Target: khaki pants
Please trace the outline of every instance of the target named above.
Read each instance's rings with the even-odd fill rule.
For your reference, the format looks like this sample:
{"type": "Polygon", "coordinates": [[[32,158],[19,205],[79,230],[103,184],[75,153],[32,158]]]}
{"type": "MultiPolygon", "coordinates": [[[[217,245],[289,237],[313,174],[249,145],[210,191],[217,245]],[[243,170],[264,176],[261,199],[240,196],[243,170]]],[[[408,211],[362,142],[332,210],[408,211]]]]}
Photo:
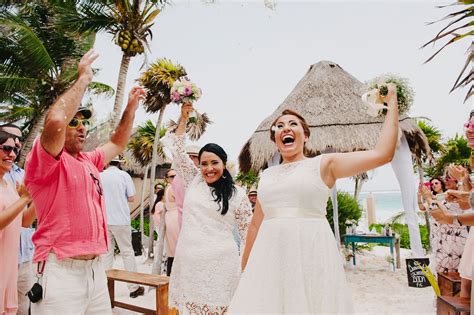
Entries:
{"type": "Polygon", "coordinates": [[[34,282],[34,276],[33,272],[32,261],[28,261],[23,263],[19,265],[18,276],[17,288],[18,294],[18,308],[17,315],[28,315],[29,303],[30,302],[26,294],[31,288],[34,282]]]}
{"type": "Polygon", "coordinates": [[[59,261],[54,254],[49,254],[48,258],[46,262],[43,275],[40,282],[43,288],[43,298],[40,302],[31,304],[31,314],[36,315],[50,315],[57,314],[80,315],[90,315],[94,314],[101,315],[111,315],[112,313],[109,295],[107,285],[107,278],[101,261],[99,257],[92,260],[82,260],[66,259],[59,261]]]}
{"type": "MultiPolygon", "coordinates": [[[[103,260],[105,270],[111,269],[113,265],[114,252],[116,243],[120,251],[120,255],[122,258],[125,270],[133,272],[137,272],[137,267],[133,247],[131,241],[131,225],[108,225],[109,243],[109,249],[107,253],[101,256],[103,260]]],[[[126,284],[130,292],[137,290],[139,286],[135,284],[126,284]]]]}

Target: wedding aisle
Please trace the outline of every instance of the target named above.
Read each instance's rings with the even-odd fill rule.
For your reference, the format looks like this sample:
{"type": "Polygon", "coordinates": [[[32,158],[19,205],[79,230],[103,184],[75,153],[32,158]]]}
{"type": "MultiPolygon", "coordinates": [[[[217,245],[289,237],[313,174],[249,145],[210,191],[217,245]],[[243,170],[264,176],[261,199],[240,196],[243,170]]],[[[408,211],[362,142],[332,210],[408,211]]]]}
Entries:
{"type": "MultiPolygon", "coordinates": [[[[436,314],[435,301],[435,296],[431,287],[423,288],[408,288],[405,261],[409,254],[409,250],[401,249],[402,268],[392,272],[385,258],[389,252],[387,247],[376,246],[372,251],[365,251],[357,256],[357,266],[353,269],[346,269],[346,275],[353,294],[355,308],[357,314],[432,314],[436,314]]],[[[115,287],[117,300],[129,302],[146,307],[154,307],[155,301],[154,291],[146,291],[146,295],[133,299],[129,298],[126,284],[118,282],[115,287]]],[[[151,263],[146,261],[145,256],[136,257],[139,272],[150,273],[152,267],[151,263]]],[[[138,314],[119,308],[115,308],[112,314],[123,315],[138,314]]],[[[117,256],[114,262],[114,268],[123,268],[121,257],[117,256]]]]}

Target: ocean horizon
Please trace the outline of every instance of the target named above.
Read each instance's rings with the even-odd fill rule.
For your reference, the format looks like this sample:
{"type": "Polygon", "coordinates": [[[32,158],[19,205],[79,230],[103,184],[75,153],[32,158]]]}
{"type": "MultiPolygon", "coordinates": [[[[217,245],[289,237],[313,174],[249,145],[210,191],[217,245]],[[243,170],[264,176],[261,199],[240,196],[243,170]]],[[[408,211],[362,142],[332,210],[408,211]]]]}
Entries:
{"type": "MultiPolygon", "coordinates": [[[[371,190],[369,191],[364,191],[360,192],[358,199],[361,206],[365,209],[367,208],[366,199],[371,192],[375,202],[375,214],[377,223],[384,223],[392,217],[403,210],[403,206],[401,194],[401,190],[371,190]]],[[[348,191],[352,196],[355,192],[348,191]]]]}

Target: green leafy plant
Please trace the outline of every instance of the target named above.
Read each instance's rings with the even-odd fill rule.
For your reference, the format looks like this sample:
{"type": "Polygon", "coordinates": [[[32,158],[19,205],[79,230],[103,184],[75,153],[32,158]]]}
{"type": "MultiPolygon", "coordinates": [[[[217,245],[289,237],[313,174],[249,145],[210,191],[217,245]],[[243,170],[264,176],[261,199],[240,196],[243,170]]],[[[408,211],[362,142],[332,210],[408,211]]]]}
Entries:
{"type": "MultiPolygon", "coordinates": [[[[338,210],[339,229],[341,237],[345,232],[345,222],[348,220],[353,220],[358,221],[362,214],[362,208],[358,201],[353,196],[346,192],[340,191],[337,192],[338,210]]],[[[331,227],[334,232],[334,227],[332,226],[333,218],[333,207],[331,199],[329,199],[327,205],[326,212],[327,210],[327,218],[330,223],[331,227]]]]}

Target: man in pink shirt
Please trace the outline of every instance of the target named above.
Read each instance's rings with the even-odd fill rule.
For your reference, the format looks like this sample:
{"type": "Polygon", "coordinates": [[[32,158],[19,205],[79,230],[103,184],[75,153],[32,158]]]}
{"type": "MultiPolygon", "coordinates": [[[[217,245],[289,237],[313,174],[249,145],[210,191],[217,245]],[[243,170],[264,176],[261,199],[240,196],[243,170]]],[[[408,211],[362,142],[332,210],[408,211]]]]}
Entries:
{"type": "Polygon", "coordinates": [[[121,120],[109,142],[91,152],[82,153],[87,133],[87,128],[92,112],[87,108],[79,107],[84,94],[93,77],[91,65],[99,55],[90,49],[82,58],[78,66],[78,79],[65,93],[58,97],[51,107],[45,121],[44,128],[40,138],[36,140],[26,162],[25,183],[37,207],[38,228],[33,238],[35,249],[34,261],[42,275],[40,282],[43,288],[42,300],[31,306],[32,314],[111,314],[106,275],[99,256],[107,251],[108,245],[107,226],[102,188],[99,173],[108,162],[123,151],[130,137],[136,110],[140,101],[147,93],[142,89],[134,86],[129,95],[129,99],[121,120]]]}

